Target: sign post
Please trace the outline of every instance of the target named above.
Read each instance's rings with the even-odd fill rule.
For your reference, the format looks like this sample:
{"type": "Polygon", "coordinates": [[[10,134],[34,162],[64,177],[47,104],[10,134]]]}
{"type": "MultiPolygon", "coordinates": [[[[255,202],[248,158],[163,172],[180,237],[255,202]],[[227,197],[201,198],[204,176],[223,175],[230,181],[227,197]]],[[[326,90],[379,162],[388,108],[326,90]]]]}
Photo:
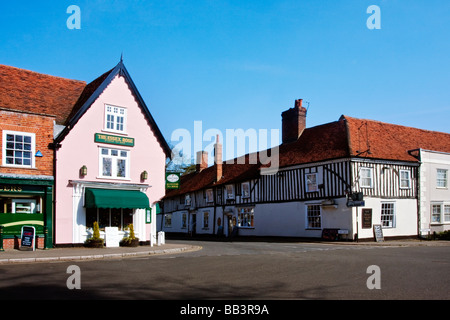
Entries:
{"type": "Polygon", "coordinates": [[[363,195],[362,191],[357,193],[350,193],[347,198],[347,207],[356,207],[356,232],[355,239],[357,243],[358,241],[359,235],[359,231],[358,212],[358,207],[361,206],[365,206],[365,202],[363,199],[363,195]]]}
{"type": "Polygon", "coordinates": [[[23,250],[30,250],[35,251],[36,244],[35,243],[35,237],[36,231],[35,233],[35,228],[31,226],[24,226],[22,227],[21,236],[21,245],[20,249],[23,250]]]}

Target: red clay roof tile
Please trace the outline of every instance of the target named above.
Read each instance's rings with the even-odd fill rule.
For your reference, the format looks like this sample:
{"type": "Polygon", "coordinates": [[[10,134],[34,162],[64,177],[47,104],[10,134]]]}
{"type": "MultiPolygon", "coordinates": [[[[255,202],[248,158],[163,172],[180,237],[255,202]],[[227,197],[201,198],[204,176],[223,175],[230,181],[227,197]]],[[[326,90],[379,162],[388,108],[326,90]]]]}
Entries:
{"type": "Polygon", "coordinates": [[[83,81],[73,80],[42,74],[9,66],[0,65],[0,108],[5,108],[11,110],[56,116],[56,123],[63,124],[71,112],[73,107],[87,84],[83,81]]]}

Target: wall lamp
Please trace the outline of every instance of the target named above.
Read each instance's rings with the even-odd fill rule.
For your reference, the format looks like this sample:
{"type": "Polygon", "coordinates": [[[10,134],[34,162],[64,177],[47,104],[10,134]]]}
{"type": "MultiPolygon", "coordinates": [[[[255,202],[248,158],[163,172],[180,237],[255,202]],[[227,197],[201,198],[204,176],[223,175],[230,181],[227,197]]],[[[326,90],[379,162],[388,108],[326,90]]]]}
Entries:
{"type": "Polygon", "coordinates": [[[80,169],[80,176],[84,176],[83,177],[87,175],[87,169],[86,165],[83,165],[80,169]]]}
{"type": "Polygon", "coordinates": [[[144,170],[141,174],[141,180],[147,180],[148,178],[148,172],[144,170]]]}

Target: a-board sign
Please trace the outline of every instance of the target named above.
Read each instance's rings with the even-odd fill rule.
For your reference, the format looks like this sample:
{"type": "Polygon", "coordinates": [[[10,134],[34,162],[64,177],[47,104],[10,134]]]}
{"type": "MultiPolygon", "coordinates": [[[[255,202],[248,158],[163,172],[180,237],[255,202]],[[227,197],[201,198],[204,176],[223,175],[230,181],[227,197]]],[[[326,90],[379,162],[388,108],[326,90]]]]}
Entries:
{"type": "Polygon", "coordinates": [[[382,226],[380,225],[373,225],[373,230],[376,242],[384,241],[383,231],[382,230],[382,226]]]}
{"type": "Polygon", "coordinates": [[[31,226],[24,226],[22,227],[21,238],[21,249],[30,250],[30,249],[34,251],[35,249],[35,228],[31,226]]]}

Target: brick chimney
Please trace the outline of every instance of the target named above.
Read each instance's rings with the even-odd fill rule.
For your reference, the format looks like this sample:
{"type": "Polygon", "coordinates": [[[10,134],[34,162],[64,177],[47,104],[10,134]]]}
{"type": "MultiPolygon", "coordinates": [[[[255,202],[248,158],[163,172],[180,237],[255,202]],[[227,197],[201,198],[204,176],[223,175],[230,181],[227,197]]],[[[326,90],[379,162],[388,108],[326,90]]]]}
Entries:
{"type": "Polygon", "coordinates": [[[196,172],[198,173],[207,168],[208,166],[208,152],[204,151],[199,151],[197,152],[196,167],[196,172]]]}
{"type": "Polygon", "coordinates": [[[222,145],[219,140],[219,135],[217,135],[216,138],[216,142],[214,146],[214,161],[216,165],[216,181],[218,181],[222,178],[223,172],[222,163],[223,165],[222,152],[222,145]]]}
{"type": "Polygon", "coordinates": [[[295,100],[294,107],[282,112],[282,143],[287,143],[296,141],[300,136],[306,127],[306,118],[307,110],[302,105],[302,99],[295,100]]]}

